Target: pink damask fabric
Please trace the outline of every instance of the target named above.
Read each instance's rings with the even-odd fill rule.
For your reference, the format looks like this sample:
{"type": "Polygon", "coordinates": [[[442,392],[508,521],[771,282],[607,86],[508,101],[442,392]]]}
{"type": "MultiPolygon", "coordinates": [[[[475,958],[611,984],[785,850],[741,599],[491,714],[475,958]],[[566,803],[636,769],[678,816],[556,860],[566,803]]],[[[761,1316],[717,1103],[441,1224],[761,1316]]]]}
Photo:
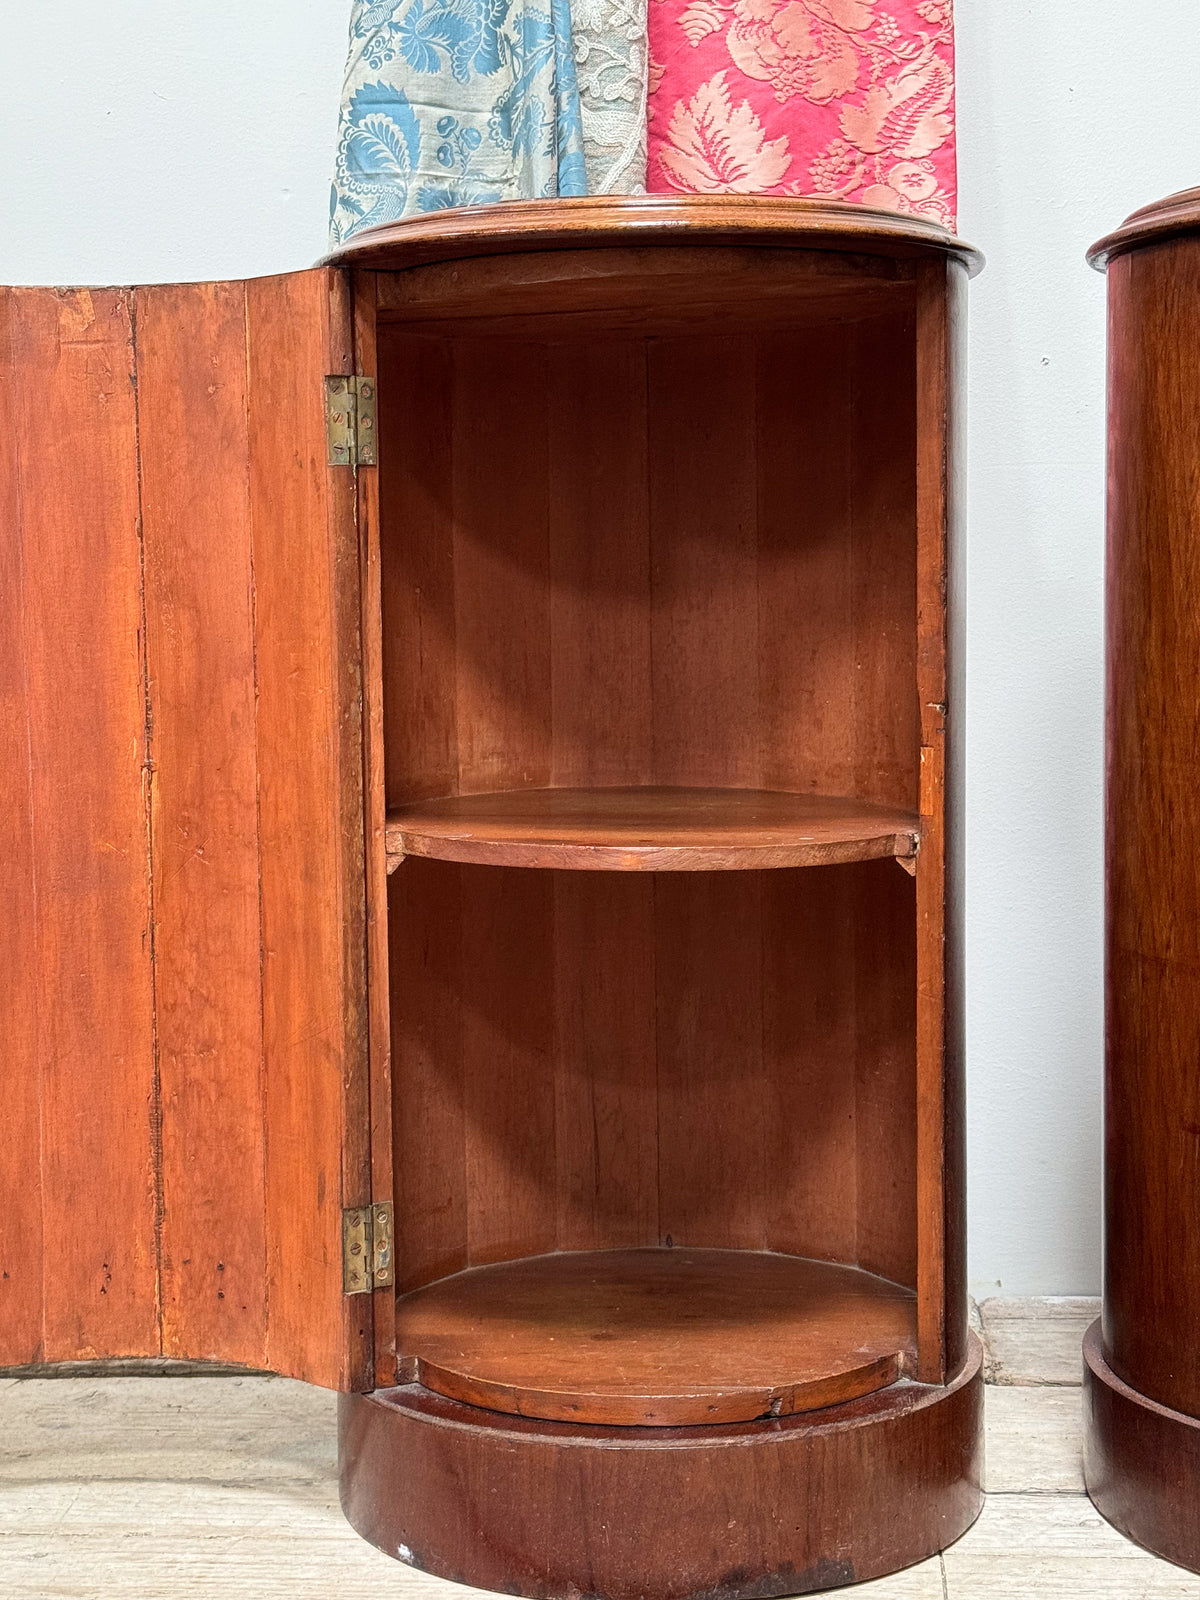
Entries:
{"type": "Polygon", "coordinates": [[[736,193],[829,197],[914,214],[954,226],[956,199],[952,0],[649,0],[650,87],[648,188],[651,192],[736,193]]]}

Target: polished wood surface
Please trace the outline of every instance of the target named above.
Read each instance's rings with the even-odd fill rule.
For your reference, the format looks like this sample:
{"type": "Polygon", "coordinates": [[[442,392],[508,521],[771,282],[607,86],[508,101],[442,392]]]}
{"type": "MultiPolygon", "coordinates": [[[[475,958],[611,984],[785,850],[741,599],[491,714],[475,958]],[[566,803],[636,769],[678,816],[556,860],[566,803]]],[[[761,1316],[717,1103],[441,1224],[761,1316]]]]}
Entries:
{"type": "Polygon", "coordinates": [[[980,255],[937,223],[913,216],[834,201],[729,195],[689,196],[646,195],[634,197],[595,196],[548,201],[517,201],[432,213],[365,229],[327,258],[327,264],[382,270],[402,270],[435,261],[466,259],[481,255],[603,247],[613,244],[659,247],[680,243],[781,246],[890,256],[901,259],[924,258],[936,252],[955,256],[976,272],[983,263],[980,255]]]}
{"type": "MultiPolygon", "coordinates": [[[[1094,1370],[1089,1482],[1099,1507],[1140,1541],[1159,1549],[1173,1507],[1200,1502],[1200,1456],[1185,1418],[1200,1419],[1200,1353],[1194,1333],[1200,1310],[1200,1247],[1193,1224],[1200,1181],[1200,1083],[1195,1072],[1200,1026],[1196,973],[1200,958],[1200,752],[1196,737],[1200,671],[1200,589],[1194,576],[1200,529],[1194,434],[1200,399],[1200,374],[1192,355],[1200,330],[1200,220],[1193,208],[1191,234],[1137,234],[1109,262],[1109,449],[1107,643],[1105,1265],[1102,1334],[1094,1370]]],[[[1200,1546],[1181,1531],[1173,1541],[1181,1559],[1200,1566],[1200,1546]]],[[[1162,211],[1180,223],[1189,197],[1175,197],[1162,211]]]]}
{"type": "Polygon", "coordinates": [[[1119,229],[1101,239],[1088,253],[1088,261],[1099,270],[1105,270],[1118,255],[1144,246],[1195,235],[1200,228],[1200,187],[1187,189],[1133,212],[1119,229]]]}
{"type": "Polygon", "coordinates": [[[420,1383],[454,1400],[523,1416],[570,1422],[665,1427],[751,1420],[820,1409],[886,1386],[916,1357],[914,1293],[856,1269],[782,1255],[742,1251],[655,1249],[561,1253],[472,1269],[400,1298],[397,1310],[397,1353],[420,1383]]]}
{"type": "Polygon", "coordinates": [[[1117,258],[1109,272],[1111,361],[1108,599],[1107,812],[1106,1225],[1105,1356],[1131,1386],[1167,1407],[1200,1416],[1200,1350],[1192,1334],[1200,1306],[1200,1250],[1189,1225],[1200,1184],[1200,1083],[1194,1070],[1200,1023],[1194,976],[1200,957],[1200,820],[1196,706],[1200,683],[1200,608],[1189,561],[1200,534],[1192,428],[1200,401],[1200,375],[1185,354],[1200,327],[1200,235],[1117,258]]]}
{"type": "Polygon", "coordinates": [[[969,1335],[967,1364],[948,1387],[903,1383],[819,1413],[742,1424],[675,1429],[587,1427],[504,1416],[437,1396],[417,1385],[341,1398],[342,1507],[367,1539],[424,1572],[537,1600],[583,1594],[633,1600],[652,1594],[666,1600],[758,1600],[762,1596],[810,1593],[871,1579],[918,1561],[951,1544],[976,1519],[982,1502],[982,1386],[980,1345],[969,1335]]]}
{"type": "Polygon", "coordinates": [[[335,481],[325,465],[323,374],[352,362],[346,275],[321,271],[245,284],[166,286],[123,292],[5,291],[2,398],[17,445],[1,475],[18,538],[4,541],[18,614],[6,637],[5,825],[13,831],[4,887],[14,981],[4,987],[15,1136],[3,1142],[0,1361],[155,1354],[243,1361],[333,1385],[372,1382],[370,1306],[341,1294],[340,1207],[370,1198],[362,989],[364,908],[358,568],[353,475],[335,481]],[[44,1212],[46,1268],[37,1241],[44,1212]]]}
{"type": "Polygon", "coordinates": [[[411,855],[487,865],[622,871],[726,870],[830,865],[892,856],[911,860],[919,846],[918,818],[911,814],[850,799],[756,790],[642,787],[627,788],[518,790],[418,802],[390,813],[387,823],[387,849],[393,859],[411,855]]]}
{"type": "Polygon", "coordinates": [[[1131,1540],[1176,1564],[1200,1572],[1200,1519],[1196,1514],[1198,1486],[1200,1482],[1200,1419],[1159,1404],[1123,1381],[1105,1359],[1101,1327],[1098,1322],[1089,1329],[1084,1339],[1084,1440],[1085,1474],[1089,1495],[1101,1513],[1131,1540]]]}

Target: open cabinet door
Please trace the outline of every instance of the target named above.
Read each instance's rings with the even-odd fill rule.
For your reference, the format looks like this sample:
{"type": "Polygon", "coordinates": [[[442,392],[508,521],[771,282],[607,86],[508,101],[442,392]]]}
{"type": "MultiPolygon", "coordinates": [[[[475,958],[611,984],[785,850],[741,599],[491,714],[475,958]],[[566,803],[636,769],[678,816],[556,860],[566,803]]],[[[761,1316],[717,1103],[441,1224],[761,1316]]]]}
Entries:
{"type": "Polygon", "coordinates": [[[371,1201],[366,1021],[360,588],[354,467],[327,465],[324,376],[355,371],[347,275],[322,269],[251,282],[96,291],[0,290],[0,589],[0,937],[5,1109],[0,1147],[0,1364],[160,1354],[246,1363],[343,1389],[372,1386],[371,1294],[343,1294],[342,1211],[371,1201]]]}

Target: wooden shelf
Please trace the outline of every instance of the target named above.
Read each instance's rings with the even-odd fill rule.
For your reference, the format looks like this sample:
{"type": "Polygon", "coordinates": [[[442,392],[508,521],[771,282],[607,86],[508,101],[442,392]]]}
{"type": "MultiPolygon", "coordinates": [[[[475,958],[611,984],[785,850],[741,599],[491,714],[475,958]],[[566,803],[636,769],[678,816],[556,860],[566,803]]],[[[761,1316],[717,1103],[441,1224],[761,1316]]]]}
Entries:
{"type": "Polygon", "coordinates": [[[404,1296],[397,1305],[397,1348],[423,1386],[455,1400],[523,1417],[627,1426],[671,1426],[734,1422],[814,1410],[879,1390],[895,1381],[915,1354],[915,1300],[911,1291],[858,1269],[776,1254],[743,1251],[658,1248],[551,1254],[467,1270],[404,1296]]]}
{"type": "Polygon", "coordinates": [[[407,854],[474,864],[610,871],[699,871],[796,867],[854,862],[892,856],[912,862],[919,844],[919,822],[916,814],[849,798],[739,789],[634,787],[530,789],[428,800],[392,811],[387,818],[386,845],[391,868],[407,854]]]}

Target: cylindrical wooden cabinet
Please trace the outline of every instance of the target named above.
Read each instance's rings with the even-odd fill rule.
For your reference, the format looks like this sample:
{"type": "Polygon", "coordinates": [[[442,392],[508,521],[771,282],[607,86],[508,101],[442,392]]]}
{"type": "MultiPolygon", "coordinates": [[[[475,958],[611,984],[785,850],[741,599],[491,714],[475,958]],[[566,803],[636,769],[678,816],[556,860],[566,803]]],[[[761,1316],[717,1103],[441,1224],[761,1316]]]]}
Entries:
{"type": "Polygon", "coordinates": [[[425,1570],[512,1594],[670,1600],[800,1593],[871,1578],[935,1553],[967,1528],[980,1508],[981,1355],[965,1321],[959,903],[960,652],[955,647],[956,386],[963,289],[975,258],[959,240],[923,221],[804,201],[656,198],[505,205],[366,231],[333,260],[353,276],[356,368],[377,390],[378,476],[361,475],[373,1193],[395,1195],[395,1295],[375,1293],[376,1390],[341,1401],[342,1495],[348,1518],[379,1547],[425,1570]]]}
{"type": "Polygon", "coordinates": [[[1200,531],[1200,190],[1192,190],[1137,213],[1090,256],[1109,276],[1109,458],[1107,636],[1105,1259],[1103,1314],[1085,1341],[1086,1473],[1089,1492],[1102,1514],[1140,1545],[1200,1571],[1200,531]]]}

